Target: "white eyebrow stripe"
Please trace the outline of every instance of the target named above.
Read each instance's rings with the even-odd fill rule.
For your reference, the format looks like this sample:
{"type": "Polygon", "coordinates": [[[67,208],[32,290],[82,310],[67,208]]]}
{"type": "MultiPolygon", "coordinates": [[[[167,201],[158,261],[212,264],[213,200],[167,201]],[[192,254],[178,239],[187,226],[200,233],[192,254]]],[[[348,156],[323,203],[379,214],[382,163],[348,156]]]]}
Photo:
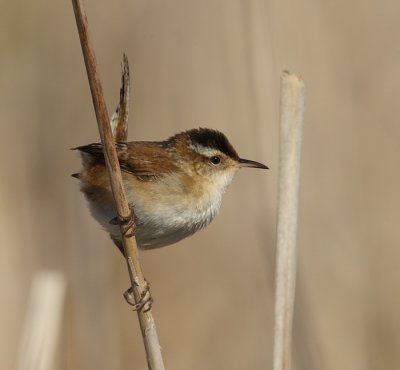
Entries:
{"type": "Polygon", "coordinates": [[[194,143],[191,141],[190,140],[189,147],[191,149],[201,155],[208,157],[210,157],[214,155],[219,155],[221,154],[219,150],[213,148],[209,148],[196,143],[194,143]]]}

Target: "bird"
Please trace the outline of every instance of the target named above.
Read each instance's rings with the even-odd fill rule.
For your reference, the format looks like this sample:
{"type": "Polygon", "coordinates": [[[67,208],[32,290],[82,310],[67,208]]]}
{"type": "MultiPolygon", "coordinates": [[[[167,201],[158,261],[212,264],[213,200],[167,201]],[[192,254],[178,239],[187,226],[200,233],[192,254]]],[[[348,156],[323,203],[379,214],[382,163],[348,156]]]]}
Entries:
{"type": "MultiPolygon", "coordinates": [[[[176,134],[163,141],[136,141],[115,143],[128,204],[133,211],[136,226],[135,235],[138,247],[145,250],[163,247],[176,243],[204,228],[212,221],[219,211],[223,195],[231,183],[238,170],[245,167],[263,169],[269,169],[266,165],[255,161],[240,158],[233,146],[222,132],[207,128],[196,128],[187,130],[176,134]]],[[[115,221],[117,214],[105,163],[102,145],[100,142],[72,148],[80,152],[83,167],[81,172],[71,175],[80,180],[80,189],[86,198],[92,215],[109,234],[111,238],[123,254],[123,249],[120,230],[115,221]]]]}

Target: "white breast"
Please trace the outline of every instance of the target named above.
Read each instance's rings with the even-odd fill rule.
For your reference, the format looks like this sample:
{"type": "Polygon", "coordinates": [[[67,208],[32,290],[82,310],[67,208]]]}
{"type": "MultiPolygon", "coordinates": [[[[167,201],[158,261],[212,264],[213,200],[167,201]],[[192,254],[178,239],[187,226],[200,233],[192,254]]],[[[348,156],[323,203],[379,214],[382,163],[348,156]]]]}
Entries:
{"type": "Polygon", "coordinates": [[[200,196],[191,197],[186,195],[179,197],[172,196],[171,199],[164,195],[163,199],[154,199],[150,204],[141,204],[141,202],[133,197],[132,201],[138,221],[137,240],[142,248],[155,248],[165,246],[176,242],[191,235],[197,231],[207,226],[213,219],[219,211],[223,194],[231,182],[236,171],[232,171],[222,176],[217,176],[205,186],[204,185],[200,196]]]}
{"type": "MultiPolygon", "coordinates": [[[[175,243],[193,234],[197,231],[207,226],[217,214],[219,210],[223,194],[226,189],[231,182],[234,176],[234,171],[221,176],[217,176],[204,187],[200,196],[192,197],[185,195],[180,196],[175,194],[166,192],[161,195],[154,191],[146,192],[146,196],[138,194],[138,189],[131,188],[127,189],[128,203],[133,207],[136,218],[137,229],[136,236],[138,246],[144,249],[157,248],[175,243]]],[[[100,210],[98,203],[90,203],[90,208],[93,215],[110,234],[119,240],[120,236],[119,226],[110,225],[110,220],[116,216],[113,204],[103,205],[100,210]]]]}

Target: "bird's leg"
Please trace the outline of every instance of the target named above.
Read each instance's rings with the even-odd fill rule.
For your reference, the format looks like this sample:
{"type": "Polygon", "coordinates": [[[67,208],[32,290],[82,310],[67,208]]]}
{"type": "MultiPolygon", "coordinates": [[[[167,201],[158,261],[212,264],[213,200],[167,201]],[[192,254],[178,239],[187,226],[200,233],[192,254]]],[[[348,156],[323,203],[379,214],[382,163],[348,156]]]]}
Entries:
{"type": "Polygon", "coordinates": [[[153,300],[153,299],[150,292],[150,286],[146,279],[145,280],[145,286],[143,291],[141,292],[139,302],[136,303],[132,287],[128,288],[124,293],[123,295],[127,303],[134,307],[133,310],[136,311],[141,311],[146,312],[150,310],[152,306],[153,300]]]}
{"type": "MultiPolygon", "coordinates": [[[[143,290],[140,294],[139,300],[136,304],[133,288],[131,287],[126,290],[123,295],[127,303],[134,307],[133,310],[146,312],[150,310],[152,306],[153,300],[150,291],[150,286],[146,279],[144,279],[145,284],[143,290]]],[[[127,237],[131,237],[135,235],[136,229],[136,224],[134,218],[134,213],[131,208],[130,213],[126,218],[120,215],[110,220],[110,224],[117,225],[121,225],[121,234],[127,237]],[[131,228],[132,231],[128,233],[131,228]]],[[[111,237],[123,255],[124,253],[123,246],[121,242],[113,236],[111,234],[111,237]]],[[[136,281],[134,286],[139,287],[136,281]]]]}

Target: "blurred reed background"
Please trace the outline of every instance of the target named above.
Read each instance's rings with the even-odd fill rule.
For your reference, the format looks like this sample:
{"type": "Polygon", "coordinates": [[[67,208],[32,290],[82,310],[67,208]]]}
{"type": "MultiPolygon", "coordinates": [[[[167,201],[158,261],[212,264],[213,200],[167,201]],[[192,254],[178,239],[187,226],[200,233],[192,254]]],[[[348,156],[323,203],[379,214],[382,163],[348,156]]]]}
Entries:
{"type": "MultiPolygon", "coordinates": [[[[399,145],[400,87],[399,1],[327,1],[253,0],[154,1],[140,0],[105,2],[86,0],[85,4],[110,114],[117,104],[122,53],[126,52],[130,60],[133,90],[129,139],[158,141],[187,128],[202,126],[223,130],[242,156],[268,163],[270,172],[241,170],[224,199],[220,216],[204,231],[172,247],[140,254],[155,299],[154,312],[167,369],[271,369],[272,356],[275,219],[277,192],[279,76],[284,68],[302,75],[306,85],[306,107],[300,211],[298,284],[294,333],[294,369],[331,370],[400,369],[399,219],[400,157],[399,145]]],[[[32,278],[39,269],[61,270],[67,276],[68,290],[55,369],[147,369],[137,319],[120,295],[129,285],[125,263],[106,235],[91,218],[76,181],[68,176],[80,168],[78,156],[68,148],[99,140],[71,3],[66,1],[0,1],[0,38],[2,46],[0,80],[1,129],[0,236],[1,305],[0,366],[4,370],[15,367],[32,278]]]]}

